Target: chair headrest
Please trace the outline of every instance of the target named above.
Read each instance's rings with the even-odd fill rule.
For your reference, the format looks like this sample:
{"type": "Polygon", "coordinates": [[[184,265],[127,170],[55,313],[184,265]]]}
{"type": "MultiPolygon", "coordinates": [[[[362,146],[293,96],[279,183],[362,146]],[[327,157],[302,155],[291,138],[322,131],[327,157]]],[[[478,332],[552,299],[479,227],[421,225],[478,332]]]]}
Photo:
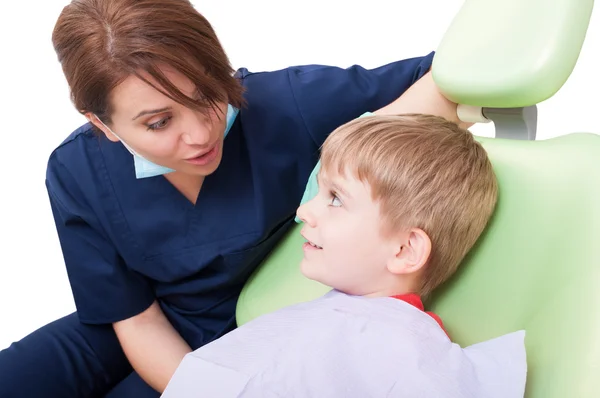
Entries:
{"type": "Polygon", "coordinates": [[[568,79],[577,61],[588,28],[593,6],[593,0],[466,0],[448,28],[436,52],[432,70],[435,82],[446,97],[459,104],[495,108],[515,108],[532,106],[545,100],[554,95],[568,79]]]}

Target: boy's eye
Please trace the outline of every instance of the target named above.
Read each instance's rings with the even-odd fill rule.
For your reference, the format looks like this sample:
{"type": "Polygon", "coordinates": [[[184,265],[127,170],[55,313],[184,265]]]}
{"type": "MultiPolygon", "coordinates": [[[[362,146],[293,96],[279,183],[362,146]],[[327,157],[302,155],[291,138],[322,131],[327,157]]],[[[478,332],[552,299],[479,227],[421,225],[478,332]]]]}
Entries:
{"type": "Polygon", "coordinates": [[[340,200],[336,195],[332,193],[332,198],[330,204],[331,206],[336,207],[340,207],[342,204],[340,200]]]}
{"type": "Polygon", "coordinates": [[[164,118],[157,122],[152,124],[148,125],[148,129],[153,131],[156,130],[164,129],[168,124],[168,123],[171,118],[171,116],[164,118]]]}

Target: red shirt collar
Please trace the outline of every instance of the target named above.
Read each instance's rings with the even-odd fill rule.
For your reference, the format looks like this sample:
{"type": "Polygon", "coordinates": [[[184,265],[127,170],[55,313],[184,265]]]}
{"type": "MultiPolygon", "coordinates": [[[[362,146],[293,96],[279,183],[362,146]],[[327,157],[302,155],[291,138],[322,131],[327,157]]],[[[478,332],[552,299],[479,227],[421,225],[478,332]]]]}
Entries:
{"type": "Polygon", "coordinates": [[[431,316],[440,326],[449,337],[448,333],[445,329],[442,321],[440,317],[436,314],[432,312],[426,311],[424,310],[424,306],[421,298],[418,294],[414,293],[409,293],[407,294],[390,296],[393,298],[399,299],[408,303],[431,316]]]}

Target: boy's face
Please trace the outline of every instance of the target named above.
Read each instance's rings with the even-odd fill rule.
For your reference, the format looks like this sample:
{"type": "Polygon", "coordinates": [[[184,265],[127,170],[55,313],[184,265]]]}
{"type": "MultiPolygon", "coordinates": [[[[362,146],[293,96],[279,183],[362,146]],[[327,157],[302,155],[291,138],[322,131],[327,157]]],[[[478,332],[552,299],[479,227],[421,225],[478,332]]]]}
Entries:
{"type": "Polygon", "coordinates": [[[301,233],[308,242],[303,245],[304,257],[301,263],[301,270],[305,276],[338,290],[354,295],[374,295],[387,288],[386,284],[389,279],[388,265],[396,256],[398,247],[397,242],[382,235],[383,224],[378,203],[372,200],[369,186],[355,178],[349,172],[343,177],[337,174],[327,174],[322,168],[318,176],[319,192],[312,200],[302,205],[297,212],[299,218],[305,223],[301,233]]]}

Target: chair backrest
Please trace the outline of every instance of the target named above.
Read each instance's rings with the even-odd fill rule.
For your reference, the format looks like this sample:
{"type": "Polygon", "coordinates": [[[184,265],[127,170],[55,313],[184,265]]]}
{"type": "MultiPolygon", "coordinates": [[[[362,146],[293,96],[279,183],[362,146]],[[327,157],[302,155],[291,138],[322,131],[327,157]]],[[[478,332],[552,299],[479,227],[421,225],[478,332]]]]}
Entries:
{"type": "Polygon", "coordinates": [[[526,394],[527,398],[597,397],[600,390],[600,346],[597,342],[600,335],[600,317],[596,314],[600,304],[600,252],[598,244],[600,238],[600,136],[591,134],[574,134],[543,141],[483,140],[493,162],[500,186],[498,209],[488,229],[453,279],[434,294],[429,308],[442,316],[455,343],[466,345],[516,330],[525,328],[529,370],[526,394]]]}
{"type": "MultiPolygon", "coordinates": [[[[484,119],[494,120],[499,135],[526,139],[478,138],[488,152],[499,181],[499,200],[497,209],[487,229],[453,278],[436,291],[427,305],[441,316],[454,341],[464,346],[525,328],[528,360],[527,398],[598,397],[600,389],[600,317],[596,315],[600,303],[600,135],[584,133],[568,134],[544,141],[535,141],[535,129],[531,135],[532,119],[519,109],[533,107],[559,90],[573,69],[584,39],[594,0],[471,0],[467,0],[449,28],[436,54],[433,69],[435,81],[446,96],[459,104],[479,108],[484,119]]],[[[238,301],[237,316],[239,324],[288,305],[316,298],[330,289],[303,277],[299,269],[303,240],[296,225],[246,284],[238,301]]]]}

